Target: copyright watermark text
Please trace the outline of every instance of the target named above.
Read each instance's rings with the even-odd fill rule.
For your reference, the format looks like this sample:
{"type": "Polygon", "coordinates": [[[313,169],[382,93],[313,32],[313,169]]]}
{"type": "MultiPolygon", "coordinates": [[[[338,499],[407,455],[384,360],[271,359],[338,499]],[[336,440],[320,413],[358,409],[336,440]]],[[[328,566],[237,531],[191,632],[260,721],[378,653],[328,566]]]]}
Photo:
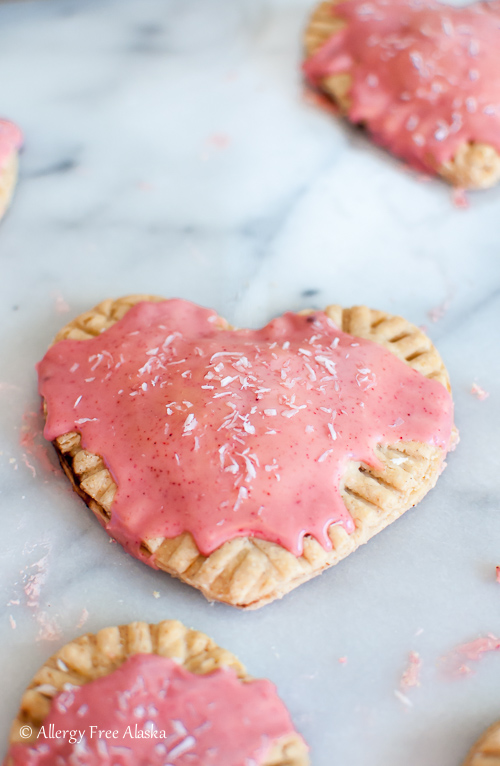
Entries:
{"type": "MultiPolygon", "coordinates": [[[[56,729],[54,724],[50,724],[46,726],[42,725],[37,735],[37,739],[41,738],[46,739],[61,739],[66,740],[71,744],[80,744],[84,738],[89,739],[123,740],[128,738],[131,739],[156,739],[163,740],[167,738],[168,732],[160,730],[153,726],[147,726],[142,728],[136,724],[133,726],[129,725],[123,730],[117,730],[101,729],[97,726],[93,725],[89,726],[82,730],[78,729],[56,729]]],[[[20,734],[22,738],[27,739],[31,737],[32,733],[31,727],[27,726],[23,726],[20,730],[20,734]]]]}

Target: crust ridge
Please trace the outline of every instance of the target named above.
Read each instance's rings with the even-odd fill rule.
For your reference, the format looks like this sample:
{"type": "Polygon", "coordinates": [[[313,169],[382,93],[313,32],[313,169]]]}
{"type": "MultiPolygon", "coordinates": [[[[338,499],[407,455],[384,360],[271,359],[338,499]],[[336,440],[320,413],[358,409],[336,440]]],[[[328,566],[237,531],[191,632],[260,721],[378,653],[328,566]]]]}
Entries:
{"type": "Polygon", "coordinates": [[[500,722],[496,722],[485,731],[473,746],[469,752],[463,766],[500,766],[500,722]]]}

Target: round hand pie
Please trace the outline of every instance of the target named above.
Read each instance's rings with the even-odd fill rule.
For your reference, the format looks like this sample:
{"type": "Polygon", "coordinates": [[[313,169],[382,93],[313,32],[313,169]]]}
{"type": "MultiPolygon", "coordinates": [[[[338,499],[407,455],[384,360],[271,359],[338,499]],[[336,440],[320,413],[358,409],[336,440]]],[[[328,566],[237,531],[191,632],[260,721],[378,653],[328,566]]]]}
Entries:
{"type": "Polygon", "coordinates": [[[309,81],[329,94],[351,122],[365,125],[377,144],[384,146],[418,170],[439,175],[459,188],[487,188],[500,180],[500,68],[498,64],[498,48],[500,44],[500,2],[478,2],[461,9],[429,0],[328,0],[319,5],[313,13],[305,34],[306,59],[304,69],[309,81]]]}
{"type": "Polygon", "coordinates": [[[85,635],[65,645],[40,668],[25,691],[17,717],[12,726],[5,766],[173,766],[249,766],[308,766],[307,745],[295,730],[286,709],[269,680],[252,680],[235,656],[218,646],[204,634],[186,628],[178,621],[165,621],[155,625],[136,622],[125,626],[106,628],[93,635],[85,635]]]}
{"type": "Polygon", "coordinates": [[[22,134],[18,127],[11,122],[0,118],[0,218],[2,218],[10,204],[17,178],[18,166],[18,153],[22,143],[22,134]]]}
{"type": "Polygon", "coordinates": [[[453,408],[446,369],[429,339],[406,320],[364,307],[286,314],[259,330],[233,330],[213,311],[182,301],[136,296],[108,301],[65,326],[38,367],[40,392],[46,409],[45,437],[54,442],[66,474],[109,533],[136,557],[200,589],[208,597],[241,607],[257,607],[278,597],[337,562],[418,502],[435,483],[454,439],[453,408]]]}

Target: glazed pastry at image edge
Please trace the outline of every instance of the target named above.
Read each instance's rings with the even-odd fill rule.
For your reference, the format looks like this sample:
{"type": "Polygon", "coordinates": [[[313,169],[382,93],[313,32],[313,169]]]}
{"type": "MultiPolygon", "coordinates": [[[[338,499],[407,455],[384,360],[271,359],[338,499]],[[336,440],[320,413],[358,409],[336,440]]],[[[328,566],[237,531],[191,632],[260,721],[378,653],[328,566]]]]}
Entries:
{"type": "Polygon", "coordinates": [[[114,301],[109,299],[64,327],[38,367],[39,387],[46,415],[45,437],[54,443],[67,476],[109,533],[133,555],[201,590],[207,598],[250,609],[269,603],[339,561],[418,502],[433,487],[444,466],[444,457],[456,440],[448,376],[440,356],[425,334],[404,319],[364,307],[284,314],[260,330],[234,330],[214,312],[182,300],[131,296],[114,301]]]}
{"type": "Polygon", "coordinates": [[[83,766],[162,766],[166,764],[216,766],[305,766],[309,765],[308,748],[293,726],[289,714],[270,681],[251,679],[238,659],[202,633],[185,628],[179,621],[168,620],[155,625],[138,622],[85,635],[65,645],[40,668],[24,693],[18,714],[11,728],[9,749],[3,766],[70,766],[77,763],[83,766]],[[67,733],[56,738],[57,731],[67,733]]]}
{"type": "Polygon", "coordinates": [[[4,119],[0,119],[0,219],[3,217],[10,204],[16,183],[18,171],[18,153],[22,145],[23,138],[20,129],[10,121],[4,119]]]}
{"type": "Polygon", "coordinates": [[[463,766],[500,766],[500,722],[496,722],[485,731],[471,749],[468,754],[463,766]]]}
{"type": "Polygon", "coordinates": [[[463,188],[488,188],[500,180],[500,68],[498,64],[498,49],[500,45],[500,5],[499,1],[475,3],[461,9],[429,0],[327,0],[314,9],[305,33],[306,60],[303,67],[307,79],[331,97],[351,122],[365,126],[376,142],[407,162],[412,167],[427,174],[438,174],[455,186],[463,188]]]}

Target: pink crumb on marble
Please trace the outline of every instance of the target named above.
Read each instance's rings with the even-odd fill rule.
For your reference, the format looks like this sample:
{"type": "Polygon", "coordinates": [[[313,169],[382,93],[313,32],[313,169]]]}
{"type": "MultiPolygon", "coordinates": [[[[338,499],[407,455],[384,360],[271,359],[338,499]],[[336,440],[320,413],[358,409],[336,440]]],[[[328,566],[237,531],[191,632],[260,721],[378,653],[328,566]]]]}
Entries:
{"type": "Polygon", "coordinates": [[[473,672],[470,667],[464,664],[461,664],[457,670],[457,674],[460,675],[467,675],[472,673],[473,672]]]}
{"type": "Polygon", "coordinates": [[[500,583],[500,566],[496,566],[496,582],[500,583]]]}
{"type": "Polygon", "coordinates": [[[472,641],[458,646],[443,658],[444,666],[447,673],[453,676],[458,676],[472,673],[471,669],[466,663],[466,661],[476,662],[482,659],[483,655],[500,649],[500,639],[490,633],[484,637],[480,637],[472,641]]]}
{"type": "Polygon", "coordinates": [[[470,205],[467,195],[465,190],[457,187],[453,189],[452,194],[452,201],[455,208],[460,209],[468,209],[470,205]]]}
{"type": "Polygon", "coordinates": [[[30,463],[26,454],[23,454],[22,459],[27,468],[30,470],[34,479],[36,476],[36,470],[32,463],[30,463]]]}
{"type": "Polygon", "coordinates": [[[339,658],[338,661],[340,664],[346,664],[347,662],[347,657],[345,656],[343,656],[339,658]]]}
{"type": "Polygon", "coordinates": [[[70,307],[63,297],[61,293],[56,291],[51,295],[53,295],[55,307],[56,314],[62,314],[70,312],[70,307]]]}
{"type": "Polygon", "coordinates": [[[231,142],[231,139],[229,135],[222,133],[214,133],[208,138],[208,142],[212,145],[220,149],[227,148],[231,142]]]}
{"type": "Polygon", "coordinates": [[[27,602],[27,606],[33,608],[38,608],[40,599],[41,587],[45,582],[47,575],[47,569],[48,553],[41,559],[25,568],[23,576],[24,582],[24,590],[27,602]],[[30,573],[26,570],[31,570],[36,567],[36,571],[30,573]]]}
{"type": "Polygon", "coordinates": [[[80,628],[87,622],[89,615],[89,611],[85,608],[83,608],[82,612],[79,619],[76,627],[80,628]]]}
{"type": "Polygon", "coordinates": [[[489,397],[489,392],[485,391],[482,387],[475,383],[473,383],[471,387],[470,393],[478,399],[478,400],[483,401],[489,397]]]}
{"type": "Polygon", "coordinates": [[[446,314],[449,308],[451,303],[451,299],[447,298],[440,304],[434,307],[427,312],[430,319],[433,323],[440,321],[446,314]]]}
{"type": "Polygon", "coordinates": [[[400,685],[401,689],[407,689],[413,687],[420,686],[420,672],[422,664],[420,656],[417,652],[411,651],[409,655],[409,663],[401,678],[400,685]]]}
{"type": "Polygon", "coordinates": [[[43,434],[44,421],[41,413],[31,410],[27,410],[23,416],[23,422],[21,427],[20,444],[24,450],[22,459],[25,464],[31,471],[34,478],[37,475],[36,466],[43,468],[45,472],[54,474],[58,473],[55,467],[50,461],[47,443],[44,439],[43,434]]]}
{"type": "Polygon", "coordinates": [[[44,611],[39,611],[36,616],[36,620],[39,626],[39,630],[35,641],[54,641],[59,640],[62,636],[61,630],[56,620],[52,618],[44,611]]]}

